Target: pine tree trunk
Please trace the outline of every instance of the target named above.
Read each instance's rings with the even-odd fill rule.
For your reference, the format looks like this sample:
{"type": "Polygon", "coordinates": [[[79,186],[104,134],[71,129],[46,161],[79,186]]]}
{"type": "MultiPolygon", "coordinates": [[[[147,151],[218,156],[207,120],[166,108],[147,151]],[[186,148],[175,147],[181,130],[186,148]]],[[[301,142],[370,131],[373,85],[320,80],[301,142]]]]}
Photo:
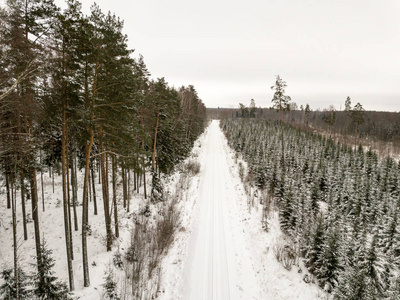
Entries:
{"type": "Polygon", "coordinates": [[[112,242],[111,221],[109,203],[108,185],[108,180],[107,155],[103,153],[104,149],[103,144],[103,134],[101,126],[99,129],[99,150],[101,154],[100,157],[100,169],[102,180],[101,179],[102,184],[103,200],[104,211],[106,231],[106,245],[107,251],[111,251],[112,242]]]}
{"type": "MultiPolygon", "coordinates": [[[[87,126],[86,130],[89,134],[89,139],[85,145],[85,172],[83,193],[82,202],[82,256],[83,268],[84,286],[86,287],[90,286],[90,280],[88,263],[87,246],[87,232],[89,224],[88,223],[88,187],[90,183],[89,180],[89,172],[92,171],[93,189],[95,193],[94,175],[93,172],[93,168],[91,168],[91,151],[94,141],[94,130],[92,126],[87,126]]],[[[89,77],[88,64],[86,60],[85,71],[85,109],[88,110],[90,109],[90,120],[92,124],[94,121],[94,111],[95,97],[97,93],[97,78],[99,67],[98,61],[96,61],[96,65],[95,70],[92,88],[92,94],[90,99],[89,96],[89,84],[88,79],[89,77]]],[[[95,205],[95,215],[97,212],[96,199],[94,197],[95,205]]]]}
{"type": "Polygon", "coordinates": [[[42,211],[45,212],[45,207],[44,192],[43,174],[43,172],[41,169],[40,173],[41,171],[41,187],[42,203],[42,211]]]}
{"type": "Polygon", "coordinates": [[[127,203],[127,199],[126,182],[126,173],[124,165],[124,163],[122,163],[121,169],[122,179],[123,195],[123,208],[126,209],[127,203]]]}
{"type": "Polygon", "coordinates": [[[76,224],[75,230],[78,231],[77,226],[78,228],[78,223],[76,211],[77,195],[78,191],[77,182],[76,161],[76,155],[74,151],[72,154],[71,152],[71,184],[72,198],[72,202],[74,209],[74,221],[76,224]]]}
{"type": "MultiPolygon", "coordinates": [[[[18,262],[18,253],[17,236],[17,232],[16,211],[16,195],[13,194],[11,201],[12,201],[12,216],[13,236],[13,250],[14,258],[13,256],[14,262],[14,267],[15,285],[16,299],[19,299],[19,283],[18,262]]],[[[13,184],[11,184],[11,188],[13,189],[13,184]]],[[[21,171],[22,173],[22,168],[21,171]]]]}
{"type": "Polygon", "coordinates": [[[130,212],[130,195],[131,197],[130,190],[131,190],[130,187],[130,170],[128,167],[127,174],[127,196],[128,200],[127,207],[127,212],[130,212]]]}
{"type": "Polygon", "coordinates": [[[91,173],[92,185],[93,197],[94,211],[94,215],[96,215],[98,214],[97,203],[96,195],[95,180],[95,175],[94,170],[93,163],[92,161],[92,166],[90,167],[91,173]]]}
{"type": "Polygon", "coordinates": [[[20,102],[18,102],[17,111],[18,134],[19,146],[20,171],[21,196],[21,202],[23,218],[24,240],[28,240],[27,231],[26,209],[25,204],[25,186],[24,182],[23,161],[23,150],[21,134],[22,134],[21,114],[20,109],[20,102]]]}
{"type": "Polygon", "coordinates": [[[52,187],[53,195],[55,191],[55,187],[54,174],[54,167],[52,167],[51,169],[52,177],[51,175],[52,179],[52,187]]]}
{"type": "Polygon", "coordinates": [[[27,228],[26,209],[25,200],[25,191],[24,176],[22,163],[21,162],[20,177],[21,183],[20,181],[21,187],[21,203],[23,219],[23,226],[24,240],[26,240],[28,239],[27,228]]]}
{"type": "MultiPolygon", "coordinates": [[[[40,269],[42,255],[41,257],[40,233],[40,227],[38,211],[38,203],[37,188],[36,175],[36,171],[32,165],[30,168],[30,189],[31,195],[32,215],[34,223],[35,242],[36,250],[36,254],[38,266],[38,270],[40,274],[41,272],[41,267],[40,269]]],[[[31,157],[31,161],[34,161],[33,157],[31,157]]]]}
{"type": "Polygon", "coordinates": [[[157,136],[159,121],[159,119],[160,111],[158,111],[157,116],[155,131],[154,140],[153,151],[152,162],[152,166],[154,172],[155,170],[155,160],[156,152],[157,136]]]}
{"type": "MultiPolygon", "coordinates": [[[[88,189],[90,182],[89,183],[90,161],[91,150],[93,143],[93,130],[89,128],[90,136],[89,140],[85,146],[85,175],[83,191],[83,195],[82,200],[83,198],[82,219],[82,250],[83,266],[84,282],[84,286],[86,287],[90,286],[90,282],[88,262],[87,249],[87,241],[88,219],[88,189]]],[[[94,184],[93,172],[92,168],[92,179],[94,184]]],[[[97,212],[97,206],[95,206],[95,215],[97,212]]]]}
{"type": "Polygon", "coordinates": [[[115,155],[113,155],[112,158],[112,177],[113,197],[114,215],[115,235],[118,239],[119,235],[119,231],[118,216],[117,198],[117,194],[116,187],[117,189],[116,180],[117,180],[116,175],[116,168],[117,168],[116,164],[115,155]]]}
{"type": "MultiPolygon", "coordinates": [[[[64,221],[64,226],[66,247],[67,257],[67,264],[69,279],[69,286],[71,291],[74,290],[74,281],[72,259],[72,253],[71,240],[72,234],[71,225],[70,206],[68,194],[68,188],[67,171],[68,166],[67,163],[67,145],[66,136],[67,127],[66,120],[66,103],[64,98],[62,117],[62,178],[63,201],[64,221]]],[[[63,94],[65,97],[65,82],[63,82],[63,94]]]]}
{"type": "MultiPolygon", "coordinates": [[[[36,170],[34,165],[35,160],[33,152],[32,137],[33,139],[33,127],[32,116],[30,116],[28,120],[28,125],[29,145],[29,153],[28,157],[29,165],[29,177],[31,200],[32,214],[34,225],[35,242],[37,263],[38,271],[40,273],[42,272],[41,267],[42,256],[41,254],[40,227],[38,210],[38,194],[37,187],[36,170]]],[[[28,94],[28,105],[32,104],[31,103],[31,96],[32,95],[28,94]]]]}
{"type": "MultiPolygon", "coordinates": [[[[42,211],[45,212],[45,208],[44,193],[44,189],[43,176],[43,172],[42,167],[41,167],[40,171],[41,181],[41,189],[42,205],[42,211]]],[[[42,153],[40,149],[40,162],[41,166],[42,166],[42,153]]]]}
{"type": "Polygon", "coordinates": [[[93,199],[92,194],[92,186],[91,181],[92,183],[91,175],[89,172],[88,184],[89,182],[88,186],[89,198],[89,202],[92,202],[92,197],[93,199]]]}
{"type": "Polygon", "coordinates": [[[144,160],[144,158],[142,158],[143,160],[143,180],[144,186],[143,184],[144,188],[144,198],[147,199],[147,195],[146,182],[146,170],[144,160]]]}
{"type": "MultiPolygon", "coordinates": [[[[65,133],[64,131],[65,137],[65,155],[66,187],[67,194],[68,214],[68,220],[69,224],[68,228],[69,230],[69,244],[71,256],[71,260],[74,260],[73,245],[72,221],[71,208],[70,186],[69,168],[70,166],[68,140],[68,123],[65,115],[65,133]]],[[[65,110],[66,112],[66,107],[65,110]]]]}
{"type": "Polygon", "coordinates": [[[10,178],[9,178],[10,176],[8,168],[8,166],[6,166],[5,176],[6,182],[6,186],[7,202],[7,209],[10,209],[11,207],[11,203],[10,186],[10,178]]]}
{"type": "Polygon", "coordinates": [[[136,178],[137,184],[136,182],[137,189],[137,193],[140,193],[141,179],[140,173],[138,169],[136,172],[136,178]]]}
{"type": "Polygon", "coordinates": [[[74,163],[74,159],[72,156],[71,167],[71,178],[72,196],[72,202],[74,218],[74,230],[77,231],[79,230],[78,223],[77,213],[76,209],[77,199],[77,191],[76,176],[74,163]]]}
{"type": "MultiPolygon", "coordinates": [[[[145,143],[144,136],[142,136],[142,152],[143,150],[142,157],[142,170],[143,174],[144,190],[144,198],[147,199],[146,182],[146,175],[145,158],[144,159],[145,151],[145,143]]],[[[144,126],[143,116],[143,112],[141,115],[141,125],[144,126]]]]}
{"type": "Polygon", "coordinates": [[[136,178],[137,178],[136,174],[136,170],[134,170],[134,191],[138,192],[139,189],[138,188],[137,182],[136,178]]]}

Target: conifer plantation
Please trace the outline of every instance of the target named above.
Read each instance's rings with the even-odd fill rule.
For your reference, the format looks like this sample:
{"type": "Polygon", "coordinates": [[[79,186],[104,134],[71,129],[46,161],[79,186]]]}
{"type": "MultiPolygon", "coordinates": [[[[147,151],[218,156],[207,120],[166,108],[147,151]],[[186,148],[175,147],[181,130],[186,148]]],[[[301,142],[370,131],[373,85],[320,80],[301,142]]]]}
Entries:
{"type": "Polygon", "coordinates": [[[400,164],[389,157],[380,160],[375,152],[336,143],[331,139],[284,124],[282,133],[281,122],[262,119],[229,118],[222,121],[221,126],[232,148],[243,156],[247,163],[252,185],[270,194],[272,198],[264,199],[267,211],[271,205],[271,199],[275,200],[278,211],[281,229],[290,239],[292,243],[288,248],[294,255],[302,258],[308,270],[322,288],[332,294],[334,299],[398,299],[400,295],[399,285],[400,259],[400,225],[399,221],[400,203],[400,164]]]}
{"type": "Polygon", "coordinates": [[[64,244],[66,248],[68,267],[68,290],[75,290],[74,274],[79,271],[71,264],[76,256],[82,256],[82,265],[79,272],[83,272],[84,286],[90,286],[89,263],[87,237],[90,232],[90,216],[100,214],[104,216],[105,250],[111,251],[115,237],[119,237],[117,201],[117,192],[123,195],[123,208],[129,212],[131,204],[128,185],[134,185],[137,191],[144,188],[144,197],[156,201],[165,200],[146,191],[146,181],[157,181],[161,175],[170,173],[176,164],[188,155],[197,137],[203,132],[205,124],[205,107],[193,86],[170,87],[164,77],[152,81],[142,56],[135,60],[127,44],[127,36],[123,34],[123,21],[113,14],[104,12],[95,3],[91,8],[91,15],[85,16],[81,11],[81,4],[75,0],[68,0],[66,10],[60,10],[53,1],[21,0],[7,0],[5,7],[0,7],[0,175],[6,187],[7,211],[1,213],[12,215],[14,262],[12,269],[3,271],[2,276],[6,283],[1,288],[3,299],[31,299],[35,295],[40,299],[62,299],[66,297],[65,287],[55,281],[50,270],[53,264],[52,252],[46,248],[40,225],[47,220],[39,220],[46,207],[43,191],[52,187],[43,186],[43,174],[48,173],[52,177],[53,185],[62,185],[62,203],[59,209],[59,218],[64,220],[64,244]],[[18,259],[21,255],[34,256],[37,273],[34,293],[29,294],[26,290],[25,274],[21,269],[18,259]],[[24,240],[29,239],[27,227],[34,226],[35,253],[18,253],[21,232],[17,232],[17,222],[23,222],[24,240]],[[102,188],[100,196],[95,189],[96,180],[100,180],[102,188]],[[73,239],[73,231],[81,231],[81,240],[73,239]],[[81,244],[82,253],[74,253],[74,244],[81,244]],[[102,200],[104,211],[97,210],[97,202],[102,200]],[[16,212],[22,210],[22,220],[17,220],[16,212]],[[77,215],[77,208],[82,204],[82,215],[77,215]],[[33,222],[27,221],[27,216],[31,216],[33,222]]]}

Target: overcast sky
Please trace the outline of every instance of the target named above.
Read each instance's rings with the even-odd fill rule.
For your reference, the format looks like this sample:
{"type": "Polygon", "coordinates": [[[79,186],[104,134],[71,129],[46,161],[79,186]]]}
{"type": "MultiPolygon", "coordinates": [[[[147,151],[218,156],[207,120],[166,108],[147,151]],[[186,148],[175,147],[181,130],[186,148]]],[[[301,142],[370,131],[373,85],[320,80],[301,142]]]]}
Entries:
{"type": "MultiPolygon", "coordinates": [[[[353,105],[359,102],[368,110],[400,111],[400,0],[248,0],[244,1],[232,0],[98,0],[97,2],[104,12],[112,11],[125,21],[124,33],[128,35],[130,48],[135,49],[135,56],[142,54],[153,78],[164,77],[170,85],[177,86],[193,84],[207,107],[235,107],[241,102],[248,105],[252,97],[258,106],[270,107],[273,92],[270,88],[278,74],[288,83],[287,93],[297,105],[309,103],[312,109],[325,108],[332,104],[338,109],[343,108],[346,97],[351,96],[353,105]]],[[[89,14],[92,1],[83,0],[84,13],[89,14]]],[[[59,6],[63,0],[56,0],[59,6]]]]}

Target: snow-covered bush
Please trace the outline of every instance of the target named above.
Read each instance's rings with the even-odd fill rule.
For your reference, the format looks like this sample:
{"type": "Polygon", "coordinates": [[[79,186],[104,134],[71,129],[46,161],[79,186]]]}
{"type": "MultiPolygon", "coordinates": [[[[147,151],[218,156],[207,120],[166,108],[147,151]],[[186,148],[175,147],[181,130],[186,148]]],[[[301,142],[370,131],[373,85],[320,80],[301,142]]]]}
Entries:
{"type": "Polygon", "coordinates": [[[186,163],[186,169],[189,174],[193,176],[194,176],[200,173],[200,163],[198,161],[191,159],[186,163]]]}
{"type": "Polygon", "coordinates": [[[105,282],[103,285],[104,291],[103,295],[103,299],[112,300],[117,300],[121,299],[121,298],[117,290],[118,288],[118,284],[116,280],[114,272],[111,264],[110,264],[106,273],[105,282]]]}

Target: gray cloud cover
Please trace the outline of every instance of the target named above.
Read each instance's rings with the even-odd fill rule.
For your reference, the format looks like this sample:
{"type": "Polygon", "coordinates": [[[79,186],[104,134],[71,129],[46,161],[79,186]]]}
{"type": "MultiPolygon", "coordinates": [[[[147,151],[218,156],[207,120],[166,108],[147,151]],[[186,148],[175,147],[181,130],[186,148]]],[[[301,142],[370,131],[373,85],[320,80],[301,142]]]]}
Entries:
{"type": "MultiPolygon", "coordinates": [[[[229,1],[221,0],[185,1],[181,0],[157,1],[99,0],[98,4],[106,12],[110,10],[125,20],[125,32],[129,38],[129,46],[136,49],[135,54],[143,54],[153,78],[164,76],[171,85],[193,84],[208,107],[235,107],[239,102],[248,103],[254,98],[258,106],[269,106],[273,95],[270,87],[278,73],[288,84],[287,92],[297,104],[310,103],[312,108],[325,108],[332,103],[338,110],[349,95],[354,103],[361,102],[366,109],[400,111],[400,0],[371,1],[367,0],[301,0],[265,0],[229,1]]],[[[85,13],[89,13],[90,2],[85,0],[83,4],[85,13]]]]}

